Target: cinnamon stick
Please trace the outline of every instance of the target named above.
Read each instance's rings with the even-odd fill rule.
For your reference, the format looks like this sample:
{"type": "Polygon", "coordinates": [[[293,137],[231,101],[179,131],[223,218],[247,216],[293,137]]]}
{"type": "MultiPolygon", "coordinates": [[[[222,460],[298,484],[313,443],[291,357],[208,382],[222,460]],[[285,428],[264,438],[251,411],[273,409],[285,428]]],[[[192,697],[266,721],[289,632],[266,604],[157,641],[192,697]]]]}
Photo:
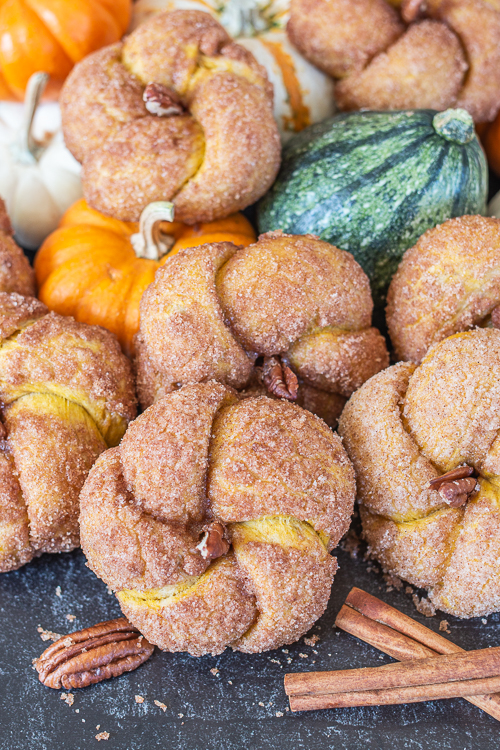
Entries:
{"type": "MultiPolygon", "coordinates": [[[[480,680],[491,677],[500,677],[500,647],[495,647],[447,655],[443,655],[385,665],[380,667],[290,674],[285,676],[285,689],[288,695],[327,694],[372,690],[379,691],[395,688],[406,688],[416,686],[429,686],[434,684],[463,681],[480,680]]],[[[474,695],[474,691],[466,693],[474,695]]]]}
{"type": "MultiPolygon", "coordinates": [[[[421,658],[426,655],[464,652],[462,648],[377,598],[358,588],[354,587],[349,594],[346,601],[350,606],[343,605],[336,620],[336,626],[374,646],[390,656],[399,660],[421,658]]],[[[469,696],[466,700],[500,721],[500,694],[493,694],[469,696]]]]}
{"type": "Polygon", "coordinates": [[[500,676],[486,678],[433,684],[375,690],[354,691],[329,694],[322,693],[314,694],[294,695],[290,696],[290,707],[292,711],[299,711],[358,706],[387,705],[420,702],[431,700],[459,697],[498,690],[500,689],[500,676]]]}

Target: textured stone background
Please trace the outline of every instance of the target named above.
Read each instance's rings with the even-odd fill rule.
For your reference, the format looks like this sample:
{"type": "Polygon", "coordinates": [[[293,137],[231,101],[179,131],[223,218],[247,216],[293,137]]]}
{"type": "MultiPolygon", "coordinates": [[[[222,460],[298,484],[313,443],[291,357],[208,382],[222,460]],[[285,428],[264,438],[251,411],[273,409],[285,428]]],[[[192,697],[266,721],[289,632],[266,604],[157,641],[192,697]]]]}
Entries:
{"type": "MultiPolygon", "coordinates": [[[[356,585],[376,595],[437,631],[443,614],[427,618],[417,612],[408,593],[392,588],[371,563],[339,551],[340,565],[328,610],[308,635],[317,634],[320,639],[313,647],[301,641],[283,650],[252,656],[227,651],[221,656],[196,659],[187,655],[156,652],[150,661],[133,673],[75,692],[72,707],[61,700],[61,692],[42,687],[30,662],[50,644],[42,641],[36,627],[65,634],[121,614],[115,599],[87,567],[80,551],[65,555],[45,556],[17,572],[0,575],[0,749],[6,750],[85,750],[99,745],[94,735],[106,730],[111,736],[99,746],[105,750],[149,750],[154,747],[182,750],[261,750],[269,748],[292,750],[390,750],[463,750],[486,750],[499,747],[499,723],[467,702],[460,699],[405,706],[343,709],[297,714],[287,713],[287,701],[283,688],[283,677],[286,671],[321,670],[373,666],[392,661],[373,648],[332,627],[336,614],[351,587],[356,585]],[[167,705],[165,713],[153,703],[155,699],[167,705]],[[135,703],[135,694],[145,697],[142,704],[135,703]],[[66,618],[67,613],[77,617],[72,623],[66,618]]],[[[500,645],[500,613],[488,617],[485,625],[480,619],[462,621],[446,616],[452,634],[447,636],[466,649],[500,645]]]]}

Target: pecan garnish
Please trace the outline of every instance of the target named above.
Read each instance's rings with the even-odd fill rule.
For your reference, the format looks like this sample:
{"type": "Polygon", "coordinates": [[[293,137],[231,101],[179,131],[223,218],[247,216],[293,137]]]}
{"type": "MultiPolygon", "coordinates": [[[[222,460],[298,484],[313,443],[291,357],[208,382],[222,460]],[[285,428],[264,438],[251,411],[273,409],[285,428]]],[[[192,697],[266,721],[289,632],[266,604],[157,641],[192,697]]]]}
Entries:
{"type": "Polygon", "coordinates": [[[225,528],[223,524],[217,521],[209,524],[203,528],[204,534],[202,539],[196,548],[204,559],[211,560],[218,558],[227,553],[229,549],[229,542],[224,538],[225,528]]]}
{"type": "Polygon", "coordinates": [[[401,8],[401,14],[403,19],[407,24],[411,23],[424,14],[427,9],[427,3],[423,0],[403,0],[401,8]]]}
{"type": "Polygon", "coordinates": [[[491,322],[493,327],[496,328],[500,328],[500,305],[499,305],[492,310],[491,315],[491,322]]]}
{"type": "Polygon", "coordinates": [[[289,400],[296,400],[298,392],[298,381],[296,376],[287,364],[282,362],[280,357],[274,356],[264,358],[262,377],[263,382],[267,389],[275,396],[289,400]]]}
{"type": "Polygon", "coordinates": [[[149,83],[146,87],[143,94],[143,98],[147,111],[153,114],[160,116],[176,116],[184,113],[184,109],[176,93],[171,89],[161,84],[153,83],[149,83]]]}
{"type": "Polygon", "coordinates": [[[429,482],[429,487],[438,491],[442,498],[452,507],[459,507],[466,503],[470,495],[476,489],[476,479],[471,477],[474,471],[473,467],[465,466],[461,466],[448,472],[441,476],[435,478],[429,482]]]}
{"type": "Polygon", "coordinates": [[[143,663],[152,655],[154,648],[124,617],[104,622],[68,635],[61,638],[44,651],[35,664],[41,682],[46,686],[57,689],[63,687],[67,689],[85,687],[135,669],[143,663]]]}

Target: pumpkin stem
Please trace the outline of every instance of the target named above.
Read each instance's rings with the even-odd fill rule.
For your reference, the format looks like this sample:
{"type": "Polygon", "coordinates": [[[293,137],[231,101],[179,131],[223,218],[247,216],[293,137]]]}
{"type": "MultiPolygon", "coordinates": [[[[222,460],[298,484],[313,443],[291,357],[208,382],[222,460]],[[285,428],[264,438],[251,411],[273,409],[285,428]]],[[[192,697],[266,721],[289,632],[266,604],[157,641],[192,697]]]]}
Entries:
{"type": "Polygon", "coordinates": [[[475,136],[474,123],[472,117],[466,110],[458,108],[459,109],[447,109],[446,111],[437,113],[433,119],[433,126],[437,133],[445,139],[449,141],[464,145],[473,140],[475,136]]]}
{"type": "Polygon", "coordinates": [[[272,23],[263,16],[262,9],[257,0],[228,0],[220,17],[220,20],[222,24],[233,38],[244,36],[255,36],[271,27],[272,23]]]}
{"type": "Polygon", "coordinates": [[[143,211],[140,217],[139,232],[131,236],[131,243],[138,258],[145,258],[153,260],[158,260],[167,253],[169,252],[173,244],[173,239],[165,236],[161,237],[160,226],[160,222],[165,221],[172,222],[174,218],[174,207],[172,203],[168,202],[159,201],[150,203],[143,211]]]}
{"type": "Polygon", "coordinates": [[[37,143],[34,138],[32,132],[33,122],[41,97],[49,79],[49,75],[44,72],[37,72],[30,77],[27,85],[24,102],[24,122],[22,126],[18,143],[18,160],[27,164],[33,164],[38,160],[43,150],[43,146],[37,143]]]}

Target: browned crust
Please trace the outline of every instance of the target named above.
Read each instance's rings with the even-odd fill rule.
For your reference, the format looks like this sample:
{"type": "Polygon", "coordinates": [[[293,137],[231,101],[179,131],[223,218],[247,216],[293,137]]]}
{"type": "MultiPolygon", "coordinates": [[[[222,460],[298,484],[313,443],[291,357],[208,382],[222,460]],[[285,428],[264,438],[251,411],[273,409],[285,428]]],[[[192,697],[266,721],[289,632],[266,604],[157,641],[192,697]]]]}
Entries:
{"type": "Polygon", "coordinates": [[[81,494],[81,543],[93,570],[115,589],[124,613],[151,641],[170,651],[186,650],[195,655],[221,653],[228,644],[243,651],[262,651],[298,639],[325,610],[336,565],[326,549],[335,545],[348,526],[354,498],[354,473],[339,439],[319,419],[296,406],[262,397],[238,401],[234,392],[217,382],[186,386],[153,405],[131,425],[119,448],[105,452],[93,466],[81,494]],[[227,539],[234,542],[234,550],[209,565],[196,547],[203,524],[215,517],[224,525],[227,539]],[[253,475],[246,488],[241,466],[247,464],[253,475]]]}
{"type": "MultiPolygon", "coordinates": [[[[155,118],[145,116],[124,125],[113,135],[105,140],[104,144],[87,155],[82,169],[82,181],[85,198],[91,206],[104,213],[124,221],[136,221],[144,207],[153,201],[172,200],[187,181],[194,177],[203,159],[205,145],[202,129],[196,120],[189,116],[155,118]]],[[[176,218],[183,219],[176,211],[176,218]]]]}
{"type": "Polygon", "coordinates": [[[0,459],[1,484],[0,499],[0,571],[18,568],[42,552],[68,551],[79,544],[78,501],[80,489],[94,461],[107,445],[120,440],[129,419],[135,416],[135,400],[131,368],[114,337],[103,329],[84,325],[51,313],[38,300],[0,292],[0,396],[2,403],[1,417],[6,426],[1,428],[0,459]]]}
{"type": "Polygon", "coordinates": [[[352,255],[309,235],[304,236],[270,233],[260,237],[257,243],[241,249],[230,258],[218,274],[217,283],[221,302],[232,328],[245,349],[269,356],[289,349],[290,345],[309,332],[329,326],[345,330],[361,330],[370,326],[373,306],[368,279],[352,255]]]}
{"type": "Polygon", "coordinates": [[[465,216],[452,219],[426,232],[404,256],[389,288],[387,300],[387,323],[396,355],[401,359],[420,362],[431,345],[457,332],[466,330],[482,322],[500,302],[500,219],[477,216],[465,216]]]}
{"type": "Polygon", "coordinates": [[[341,78],[363,68],[377,54],[383,51],[401,35],[404,29],[395,10],[383,0],[292,0],[290,7],[290,18],[287,28],[287,32],[293,44],[315,65],[333,77],[341,78]]]}
{"type": "Polygon", "coordinates": [[[210,221],[230,214],[252,204],[271,187],[279,170],[281,155],[280,137],[272,110],[272,101],[266,88],[255,85],[254,80],[248,80],[235,72],[206,73],[195,85],[190,96],[189,110],[204,131],[205,149],[203,163],[194,177],[187,182],[174,199],[176,218],[191,224],[197,221],[210,221]]]}
{"type": "Polygon", "coordinates": [[[161,199],[174,201],[177,219],[190,223],[224,217],[254,202],[270,187],[276,176],[280,161],[280,139],[272,111],[272,88],[263,69],[248,51],[231,42],[223,27],[208,14],[200,11],[177,10],[156,15],[137,29],[121,44],[113,45],[90,56],[76,66],[65,84],[62,97],[63,129],[70,149],[83,163],[82,181],[85,197],[93,207],[123,220],[138,221],[141,212],[149,202],[161,199]],[[159,118],[146,110],[142,97],[145,86],[152,82],[169,87],[187,110],[186,116],[159,118]]]}
{"type": "Polygon", "coordinates": [[[499,405],[500,330],[479,329],[450,337],[432,347],[421,365],[399,364],[374,377],[352,396],[342,415],[339,428],[358,475],[358,492],[362,509],[363,529],[372,553],[388,571],[427,589],[434,606],[460,617],[480,616],[498,610],[500,603],[500,496],[498,489],[500,409],[499,405]],[[462,508],[454,509],[439,503],[440,494],[428,488],[429,479],[463,464],[473,466],[480,475],[478,487],[462,508]]]}
{"type": "Polygon", "coordinates": [[[244,634],[253,622],[256,612],[254,598],[247,590],[242,579],[241,572],[232,555],[222,559],[211,568],[206,577],[189,596],[163,606],[145,606],[124,598],[121,592],[118,596],[123,614],[143,632],[149,634],[150,641],[166,651],[186,651],[195,656],[201,656],[208,653],[215,655],[222,653],[229,644],[244,634]]]}
{"type": "Polygon", "coordinates": [[[237,562],[251,583],[253,592],[256,598],[257,616],[251,627],[232,645],[233,649],[249,653],[261,652],[276,647],[276,643],[287,644],[296,642],[325,611],[338,562],[326,550],[319,540],[305,550],[264,541],[246,541],[237,524],[233,529],[233,540],[237,562]]]}
{"type": "Polygon", "coordinates": [[[40,394],[29,394],[17,400],[5,410],[4,415],[8,438],[8,445],[12,455],[28,516],[30,546],[36,553],[69,551],[79,545],[78,513],[79,509],[79,494],[89,470],[97,457],[107,447],[93,421],[80,406],[57,397],[40,394]]]}
{"type": "Polygon", "coordinates": [[[385,340],[376,329],[370,327],[373,304],[368,279],[352,255],[312,236],[296,236],[275,232],[260,236],[258,242],[242,249],[228,243],[209,244],[181,251],[157,271],[156,278],[142,297],[140,331],[136,341],[139,398],[144,407],[184,384],[215,379],[238,389],[247,388],[256,373],[253,366],[258,355],[283,355],[306,385],[326,393],[321,399],[316,391],[308,391],[308,404],[316,404],[329,423],[334,423],[340,412],[339,399],[328,400],[326,392],[345,399],[367,379],[389,364],[385,340]]]}
{"type": "Polygon", "coordinates": [[[141,299],[140,342],[138,353],[141,392],[143,382],[151,380],[151,369],[161,373],[162,381],[171,383],[170,389],[186,383],[216,379],[232,387],[241,388],[247,383],[252,370],[252,361],[226,325],[225,317],[219,301],[216,280],[219,270],[238,249],[231,243],[215,243],[181,251],[159,269],[152,284],[148,288],[141,299]],[[151,367],[141,363],[146,359],[150,361],[151,367]]]}
{"type": "Polygon", "coordinates": [[[85,156],[101,148],[103,141],[117,133],[123,125],[147,114],[142,97],[143,87],[137,79],[126,70],[121,61],[123,43],[117,43],[90,54],[75,66],[66,80],[59,98],[65,143],[77,160],[83,161],[85,156]]]}
{"type": "Polygon", "coordinates": [[[207,494],[216,517],[235,523],[271,515],[291,516],[306,521],[318,531],[328,534],[330,550],[334,547],[348,528],[355,485],[353,472],[339,438],[318,418],[293,404],[261,397],[247,399],[221,410],[215,420],[211,450],[211,459],[207,483],[207,494]]]}
{"type": "Polygon", "coordinates": [[[25,297],[15,293],[0,292],[0,340],[3,341],[9,338],[22,329],[30,325],[47,314],[49,310],[43,303],[32,297],[25,297]]]}
{"type": "Polygon", "coordinates": [[[49,313],[21,331],[9,347],[0,348],[0,393],[4,403],[8,404],[26,392],[54,392],[81,404],[92,417],[109,444],[119,440],[126,427],[126,423],[135,416],[136,408],[132,370],[115,337],[103,328],[80,323],[71,318],[49,313]]]}
{"type": "Polygon", "coordinates": [[[492,121],[500,109],[500,21],[500,8],[482,0],[442,0],[438,3],[430,2],[431,10],[436,5],[435,15],[450,26],[459,37],[465,50],[469,65],[469,71],[458,99],[457,106],[467,109],[476,122],[492,121]]]}
{"type": "MultiPolygon", "coordinates": [[[[17,293],[21,295],[34,296],[36,291],[35,277],[35,273],[23,251],[12,238],[10,235],[0,232],[0,292],[13,293],[17,293]]],[[[0,215],[0,226],[1,224],[1,213],[0,215]]]]}
{"type": "Polygon", "coordinates": [[[456,104],[468,66],[458,38],[445,24],[437,21],[426,20],[411,26],[393,45],[373,59],[366,68],[343,79],[335,86],[335,97],[340,110],[365,109],[405,109],[418,108],[445,109],[456,104]]]}
{"type": "Polygon", "coordinates": [[[6,207],[4,200],[0,196],[0,232],[8,236],[12,236],[13,232],[12,226],[7,212],[6,207]]]}

